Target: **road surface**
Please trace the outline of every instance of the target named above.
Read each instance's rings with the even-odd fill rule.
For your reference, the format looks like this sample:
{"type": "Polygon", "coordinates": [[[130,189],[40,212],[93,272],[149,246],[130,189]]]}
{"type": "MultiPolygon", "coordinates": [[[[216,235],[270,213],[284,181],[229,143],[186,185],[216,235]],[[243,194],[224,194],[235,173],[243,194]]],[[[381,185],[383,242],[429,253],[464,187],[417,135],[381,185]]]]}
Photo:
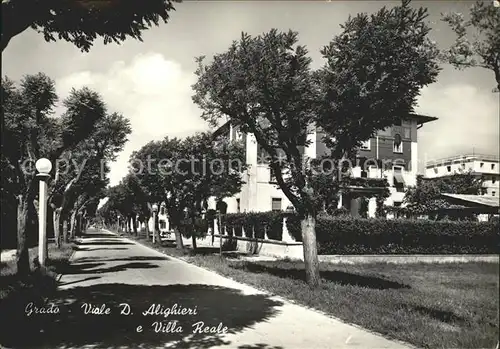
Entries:
{"type": "Polygon", "coordinates": [[[42,314],[44,331],[37,340],[37,348],[166,348],[285,349],[380,348],[408,348],[401,344],[339,321],[316,312],[271,296],[180,260],[166,256],[131,240],[101,231],[94,231],[80,241],[72,262],[60,280],[61,284],[57,297],[51,301],[53,313],[57,307],[58,314],[42,314]]]}

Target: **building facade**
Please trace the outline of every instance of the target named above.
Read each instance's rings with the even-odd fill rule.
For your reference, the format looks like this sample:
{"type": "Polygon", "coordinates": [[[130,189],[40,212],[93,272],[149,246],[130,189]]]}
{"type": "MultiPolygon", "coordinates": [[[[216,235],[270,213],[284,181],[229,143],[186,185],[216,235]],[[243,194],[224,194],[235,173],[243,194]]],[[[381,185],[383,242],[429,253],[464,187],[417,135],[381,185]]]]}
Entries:
{"type": "Polygon", "coordinates": [[[470,154],[468,155],[461,155],[438,159],[426,162],[426,166],[425,177],[429,178],[444,177],[459,173],[470,172],[479,178],[483,178],[484,195],[499,196],[499,184],[500,178],[499,157],[494,155],[474,154],[470,154]]]}
{"type": "MultiPolygon", "coordinates": [[[[412,114],[405,118],[399,123],[377,133],[375,137],[364,143],[357,156],[364,159],[364,166],[353,166],[351,170],[352,177],[380,178],[386,178],[390,186],[390,197],[385,201],[385,205],[392,206],[402,206],[406,188],[416,185],[416,179],[418,168],[418,157],[417,136],[418,130],[423,124],[438,119],[430,116],[412,114]]],[[[243,141],[246,148],[246,163],[250,166],[243,175],[244,184],[239,194],[224,200],[228,206],[227,213],[244,212],[278,211],[287,209],[292,204],[277,185],[272,175],[263,150],[257,143],[253,134],[242,133],[237,126],[227,123],[217,130],[217,134],[230,139],[243,141]]],[[[319,128],[312,126],[306,137],[312,142],[302,150],[302,154],[312,158],[321,157],[329,152],[323,140],[325,133],[319,128]]],[[[347,207],[354,213],[359,211],[359,201],[346,202],[341,196],[337,205],[347,207]]],[[[368,216],[374,216],[376,208],[375,198],[371,198],[368,204],[368,216]]]]}

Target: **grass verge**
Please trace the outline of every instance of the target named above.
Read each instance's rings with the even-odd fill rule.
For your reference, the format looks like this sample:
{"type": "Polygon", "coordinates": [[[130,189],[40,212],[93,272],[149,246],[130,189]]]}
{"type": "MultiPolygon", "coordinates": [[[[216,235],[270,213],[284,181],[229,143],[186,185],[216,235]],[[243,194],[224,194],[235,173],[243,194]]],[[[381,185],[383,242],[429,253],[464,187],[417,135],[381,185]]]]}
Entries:
{"type": "Polygon", "coordinates": [[[397,265],[384,263],[351,265],[336,265],[324,263],[320,265],[322,284],[318,290],[311,290],[305,282],[304,263],[288,261],[251,261],[234,258],[221,258],[211,250],[200,248],[196,253],[189,249],[182,251],[172,246],[153,245],[145,236],[127,236],[171,256],[180,257],[189,262],[235,280],[283,297],[392,338],[404,341],[420,347],[429,348],[496,348],[499,335],[499,296],[499,265],[490,263],[412,264],[397,265]]]}
{"type": "Polygon", "coordinates": [[[34,291],[37,289],[56,288],[56,277],[59,271],[59,266],[66,263],[74,252],[73,244],[63,244],[60,248],[56,248],[54,243],[48,244],[48,257],[46,265],[46,272],[42,274],[35,272],[35,268],[33,261],[38,255],[38,247],[29,248],[29,253],[30,267],[32,271],[30,274],[24,277],[19,277],[16,273],[17,268],[15,258],[6,262],[1,262],[0,267],[0,301],[5,301],[13,292],[31,289],[34,291]]]}

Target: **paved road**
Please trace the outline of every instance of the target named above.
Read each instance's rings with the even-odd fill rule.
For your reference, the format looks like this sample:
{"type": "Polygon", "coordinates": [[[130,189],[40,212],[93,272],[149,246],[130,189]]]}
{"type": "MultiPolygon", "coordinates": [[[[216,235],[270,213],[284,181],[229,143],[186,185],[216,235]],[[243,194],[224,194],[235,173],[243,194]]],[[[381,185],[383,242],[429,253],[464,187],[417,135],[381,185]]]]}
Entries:
{"type": "Polygon", "coordinates": [[[391,341],[307,309],[267,295],[252,288],[232,281],[216,274],[162,254],[128,239],[102,232],[94,232],[80,242],[72,263],[60,281],[62,285],[57,299],[51,300],[59,307],[60,313],[51,316],[52,321],[45,322],[44,343],[37,347],[58,348],[217,348],[254,349],[353,348],[405,348],[401,344],[391,341]],[[89,304],[101,314],[82,314],[89,304]],[[152,305],[158,312],[154,315],[144,315],[152,305]]]}

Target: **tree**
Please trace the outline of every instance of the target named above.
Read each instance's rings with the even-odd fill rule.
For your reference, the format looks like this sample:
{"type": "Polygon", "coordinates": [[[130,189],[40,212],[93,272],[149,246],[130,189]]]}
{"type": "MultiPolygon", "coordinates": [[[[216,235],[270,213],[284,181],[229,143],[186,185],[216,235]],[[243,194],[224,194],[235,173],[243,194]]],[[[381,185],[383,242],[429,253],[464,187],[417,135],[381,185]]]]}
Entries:
{"type": "MultiPolygon", "coordinates": [[[[197,234],[191,233],[196,226],[196,219],[201,216],[201,212],[210,196],[223,197],[239,192],[242,183],[240,171],[230,169],[230,160],[238,160],[242,164],[243,149],[241,144],[214,143],[211,133],[199,133],[183,140],[166,138],[159,142],[150,142],[131,156],[131,165],[135,174],[152,202],[165,202],[170,222],[174,229],[176,236],[177,247],[182,249],[182,231],[189,232],[188,237],[193,237],[193,247],[195,247],[197,234]],[[189,217],[184,217],[187,209],[189,217]],[[148,168],[139,168],[144,166],[148,163],[148,168]],[[189,228],[183,230],[187,224],[189,228]]],[[[243,164],[242,169],[247,168],[243,164]]]]}
{"type": "MultiPolygon", "coordinates": [[[[374,15],[359,14],[342,26],[343,32],[332,40],[321,52],[327,62],[323,68],[314,72],[310,68],[311,61],[304,46],[298,45],[297,32],[280,32],[275,29],[256,37],[243,33],[239,41],[235,41],[226,52],[215,55],[211,63],[203,64],[203,57],[198,58],[197,82],[193,87],[195,94],[192,99],[203,111],[202,118],[216,125],[224,117],[241,126],[243,132],[251,133],[270,157],[270,166],[279,186],[302,218],[302,233],[307,281],[312,288],[320,284],[316,246],[315,225],[320,193],[315,192],[317,172],[323,173],[316,162],[310,161],[312,156],[304,156],[304,150],[312,141],[306,136],[319,125],[326,133],[325,142],[331,150],[331,159],[337,160],[354,156],[357,148],[377,131],[391,125],[398,119],[411,112],[421,88],[435,80],[439,70],[436,60],[438,52],[427,37],[429,30],[424,21],[427,15],[426,9],[412,9],[406,0],[402,5],[389,10],[384,7],[374,15]]],[[[338,191],[339,183],[331,183],[337,176],[332,174],[329,189],[338,191]]]]}
{"type": "MultiPolygon", "coordinates": [[[[71,226],[75,227],[75,220],[77,212],[70,213],[80,196],[85,196],[80,201],[80,206],[100,193],[107,186],[108,182],[106,175],[109,171],[108,162],[113,161],[126,143],[131,132],[130,121],[121,115],[114,113],[104,117],[98,121],[92,135],[75,149],[64,153],[62,157],[64,166],[59,166],[52,184],[53,189],[49,200],[53,209],[54,231],[56,245],[59,245],[59,231],[62,224],[64,240],[67,241],[67,221],[71,215],[71,226]]],[[[75,235],[72,230],[71,235],[75,235]]]]}
{"type": "Polygon", "coordinates": [[[464,173],[455,173],[450,176],[431,178],[425,178],[422,176],[417,176],[417,185],[413,188],[409,188],[405,195],[404,201],[407,205],[406,210],[411,213],[416,214],[426,214],[431,213],[432,217],[436,211],[452,207],[441,195],[442,193],[453,194],[460,194],[477,195],[482,194],[483,189],[482,184],[482,178],[479,178],[469,171],[464,173]]]}
{"type": "Polygon", "coordinates": [[[231,142],[227,139],[214,140],[211,133],[205,132],[186,138],[183,142],[185,153],[190,160],[189,166],[184,166],[181,170],[185,174],[183,192],[178,194],[185,198],[184,202],[188,203],[188,207],[183,207],[187,212],[188,217],[183,223],[185,236],[192,238],[193,249],[196,249],[196,238],[205,235],[209,227],[201,220],[202,213],[208,206],[207,202],[210,197],[214,197],[219,201],[240,192],[243,182],[241,173],[247,168],[244,157],[243,144],[236,142],[231,142]]]}
{"type": "MultiPolygon", "coordinates": [[[[29,229],[28,225],[35,215],[34,201],[36,197],[38,182],[35,177],[34,163],[39,158],[46,157],[54,164],[65,151],[75,148],[93,132],[97,121],[105,114],[105,106],[99,95],[87,88],[71,91],[70,95],[63,103],[67,110],[58,118],[51,117],[57,98],[53,80],[41,73],[35,75],[28,75],[23,78],[19,87],[15,86],[14,82],[5,77],[2,82],[2,112],[5,123],[3,134],[2,154],[8,166],[8,172],[14,175],[10,188],[10,196],[16,198],[17,204],[17,234],[18,246],[17,265],[18,273],[25,274],[30,271],[28,249],[26,243],[29,229]]],[[[53,176],[56,169],[54,165],[51,175],[53,176]]]]}
{"type": "Polygon", "coordinates": [[[500,11],[489,2],[483,1],[477,1],[470,7],[470,18],[466,21],[462,13],[447,13],[442,15],[442,20],[448,24],[456,35],[456,39],[453,44],[447,51],[443,52],[443,59],[458,69],[462,69],[472,67],[479,67],[493,71],[497,85],[495,91],[500,93],[500,11]]]}
{"type": "Polygon", "coordinates": [[[113,203],[114,202],[110,201],[109,194],[109,188],[106,192],[106,196],[108,199],[103,205],[102,207],[97,210],[97,219],[106,227],[108,227],[114,225],[118,223],[118,218],[120,215],[117,209],[113,207],[113,203]]]}
{"type": "Polygon", "coordinates": [[[39,1],[35,0],[2,0],[2,52],[6,47],[12,38],[31,27],[43,35],[46,42],[55,41],[56,37],[72,43],[84,52],[88,52],[97,37],[102,37],[105,44],[113,42],[119,44],[127,39],[128,37],[142,41],[141,33],[154,25],[158,25],[161,18],[165,24],[168,20],[171,12],[175,10],[173,4],[181,0],[152,0],[145,2],[134,0],[72,0],[68,1],[54,0],[39,1]]]}

